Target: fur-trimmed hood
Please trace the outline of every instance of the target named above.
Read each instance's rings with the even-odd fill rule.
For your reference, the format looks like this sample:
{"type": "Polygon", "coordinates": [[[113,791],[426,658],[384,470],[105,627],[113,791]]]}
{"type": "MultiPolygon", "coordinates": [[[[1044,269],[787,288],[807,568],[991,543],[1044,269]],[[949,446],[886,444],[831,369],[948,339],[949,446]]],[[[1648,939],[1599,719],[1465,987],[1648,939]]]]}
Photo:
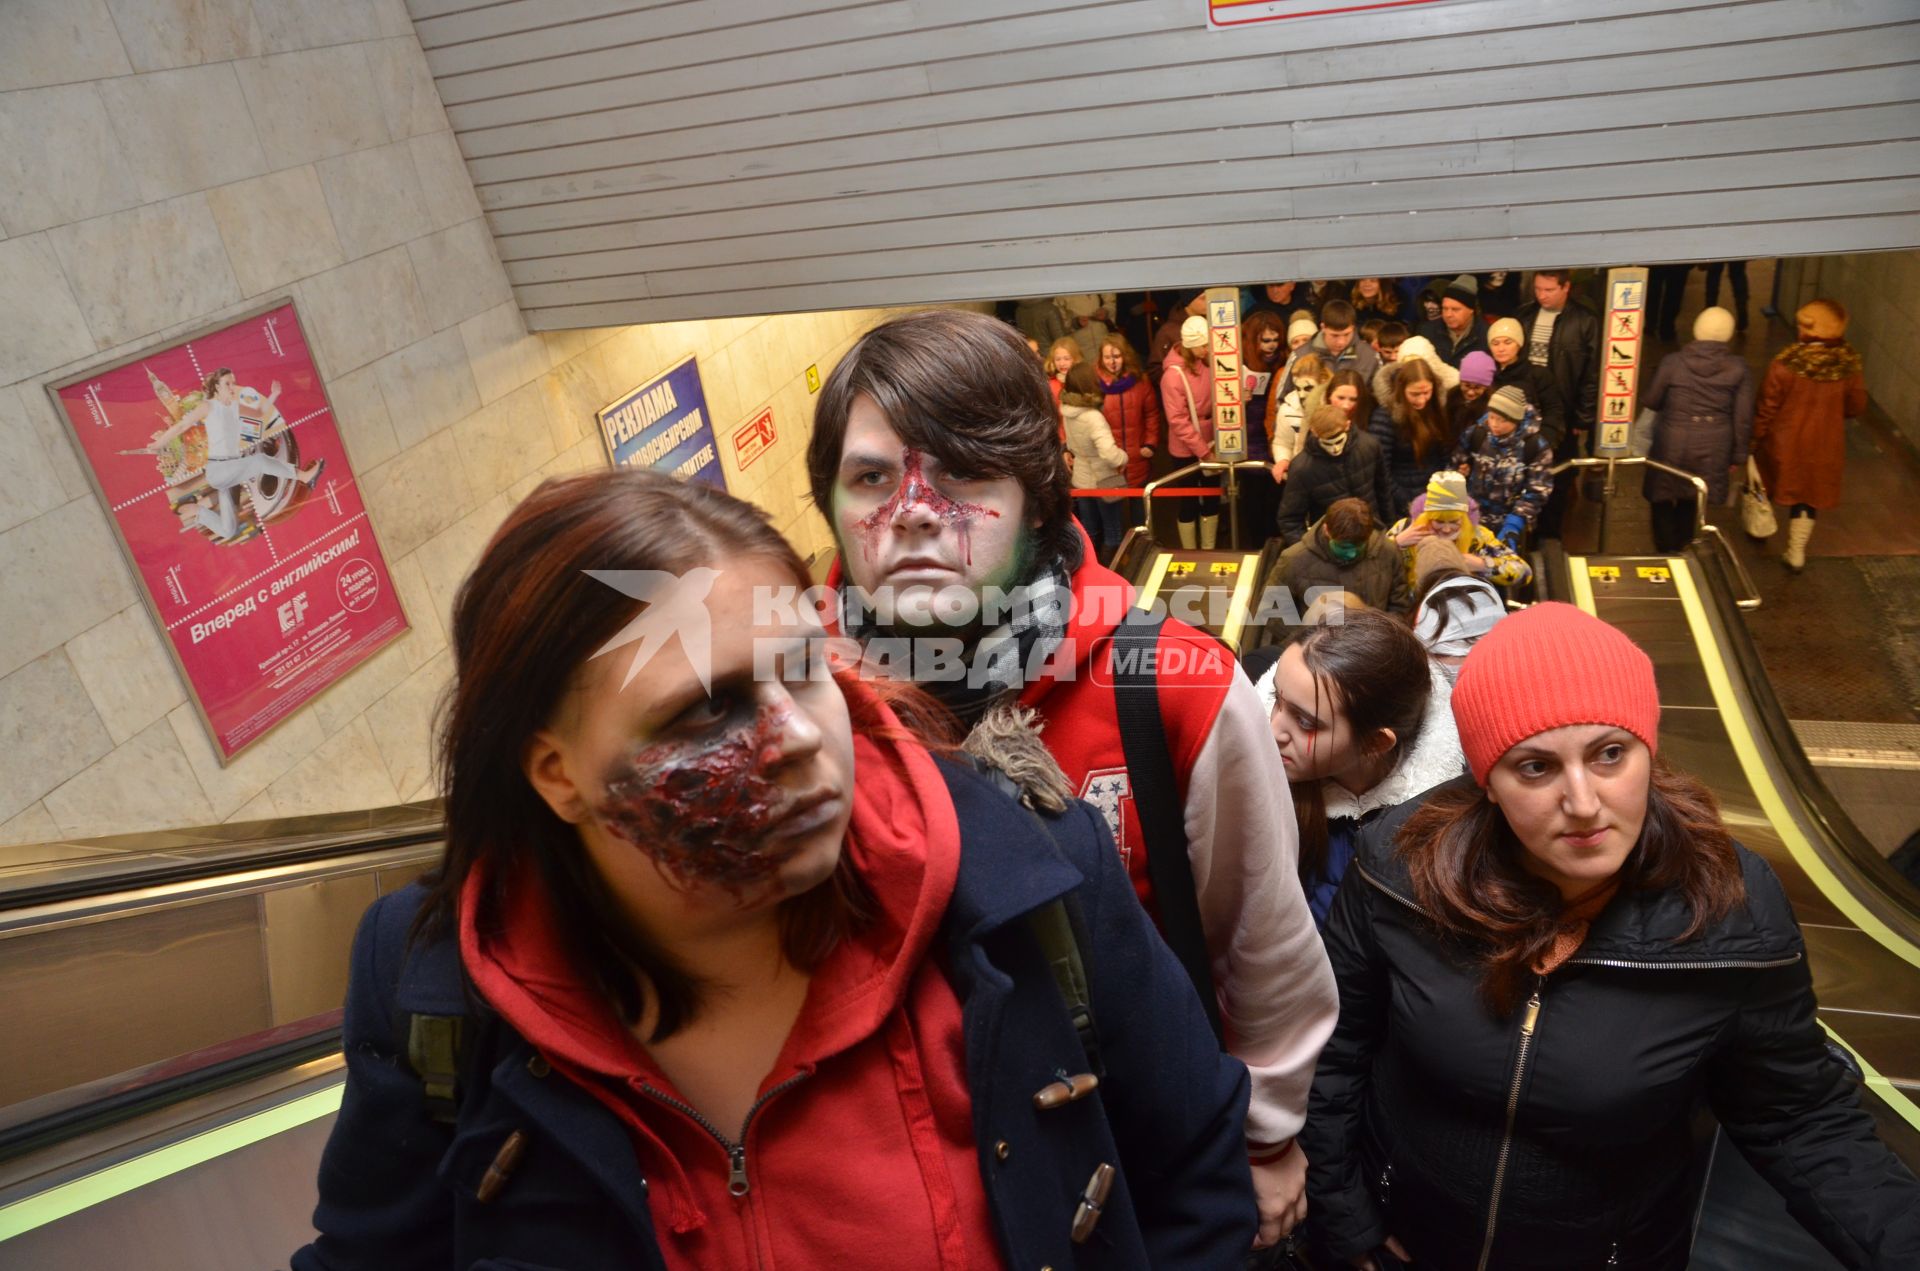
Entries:
{"type": "MultiPolygon", "coordinates": [[[[1328,818],[1359,819],[1379,809],[1396,806],[1438,785],[1462,776],[1467,770],[1450,705],[1452,682],[1431,661],[1428,665],[1433,689],[1418,735],[1389,775],[1364,795],[1354,796],[1336,783],[1325,784],[1325,810],[1328,818]]],[[[1278,661],[1261,676],[1255,687],[1270,717],[1277,698],[1274,682],[1278,661]]]]}

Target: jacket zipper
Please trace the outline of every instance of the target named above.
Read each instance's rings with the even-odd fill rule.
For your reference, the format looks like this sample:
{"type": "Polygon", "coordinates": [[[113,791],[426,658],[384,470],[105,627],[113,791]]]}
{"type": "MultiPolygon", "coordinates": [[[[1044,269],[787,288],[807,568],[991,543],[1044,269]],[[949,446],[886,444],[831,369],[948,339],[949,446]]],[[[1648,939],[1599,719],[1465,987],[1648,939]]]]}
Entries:
{"type": "Polygon", "coordinates": [[[682,1112],[702,1128],[722,1146],[729,1158],[729,1193],[736,1198],[745,1198],[749,1193],[745,1141],[753,1118],[761,1108],[776,1096],[805,1080],[809,1073],[802,1071],[771,1088],[756,1100],[746,1113],[737,1142],[730,1139],[709,1119],[690,1105],[647,1084],[642,1084],[641,1089],[659,1101],[682,1112]]]}
{"type": "Polygon", "coordinates": [[[1486,1271],[1489,1265],[1496,1229],[1498,1212],[1506,1174],[1522,1085],[1542,1004],[1541,996],[1546,982],[1542,976],[1528,1002],[1521,1025],[1519,1046],[1511,1081],[1503,1137],[1497,1160],[1488,1209],[1486,1232],[1478,1265],[1479,1271],[1486,1271]]]}
{"type": "Polygon", "coordinates": [[[1723,960],[1700,962],[1655,962],[1613,959],[1576,957],[1568,959],[1567,964],[1598,966],[1624,969],[1659,970],[1744,969],[1765,969],[1792,965],[1800,961],[1802,954],[1796,953],[1787,957],[1769,960],[1723,960]]]}

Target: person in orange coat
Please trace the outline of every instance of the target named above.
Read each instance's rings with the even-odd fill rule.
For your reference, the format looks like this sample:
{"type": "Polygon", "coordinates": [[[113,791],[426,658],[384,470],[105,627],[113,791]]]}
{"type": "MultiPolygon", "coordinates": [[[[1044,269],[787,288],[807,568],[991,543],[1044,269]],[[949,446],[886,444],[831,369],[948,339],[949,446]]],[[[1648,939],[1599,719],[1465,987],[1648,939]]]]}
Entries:
{"type": "Polygon", "coordinates": [[[1795,313],[1799,340],[1781,351],[1767,370],[1754,420],[1752,449],[1774,502],[1791,507],[1784,563],[1797,573],[1803,567],[1817,512],[1839,503],[1845,448],[1845,420],[1863,413],[1868,403],[1861,355],[1843,339],[1849,318],[1846,308],[1834,299],[1812,299],[1795,313]]]}

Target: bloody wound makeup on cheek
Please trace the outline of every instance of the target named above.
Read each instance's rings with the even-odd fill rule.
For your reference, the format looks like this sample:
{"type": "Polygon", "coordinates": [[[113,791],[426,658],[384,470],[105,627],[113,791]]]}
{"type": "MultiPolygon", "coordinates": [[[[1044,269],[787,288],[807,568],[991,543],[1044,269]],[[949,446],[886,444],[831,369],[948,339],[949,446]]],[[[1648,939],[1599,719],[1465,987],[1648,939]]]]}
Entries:
{"type": "Polygon", "coordinates": [[[606,775],[604,800],[596,816],[613,834],[649,855],[674,881],[687,886],[704,883],[722,887],[737,895],[746,887],[768,880],[803,844],[805,835],[763,844],[765,834],[789,809],[793,796],[767,775],[780,759],[778,739],[790,721],[790,707],[762,707],[751,723],[708,738],[651,742],[637,747],[606,775]]]}
{"type": "Polygon", "coordinates": [[[901,510],[917,505],[924,506],[939,522],[943,528],[951,526],[959,530],[966,563],[972,564],[971,535],[973,523],[982,517],[998,518],[1001,513],[978,504],[953,501],[935,488],[925,477],[923,457],[919,451],[909,448],[904,452],[902,481],[885,503],[855,523],[861,540],[864,558],[871,561],[880,535],[901,510]]]}

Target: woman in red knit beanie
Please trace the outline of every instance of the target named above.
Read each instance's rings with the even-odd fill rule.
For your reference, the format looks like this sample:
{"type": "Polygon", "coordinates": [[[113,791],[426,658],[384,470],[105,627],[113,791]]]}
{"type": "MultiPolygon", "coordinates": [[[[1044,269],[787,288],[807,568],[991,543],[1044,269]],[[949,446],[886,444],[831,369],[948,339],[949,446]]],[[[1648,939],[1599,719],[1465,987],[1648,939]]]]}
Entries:
{"type": "Polygon", "coordinates": [[[1685,1268],[1695,1201],[1690,1111],[1704,1101],[1732,1142],[1781,1193],[1795,1216],[1849,1267],[1920,1267],[1920,1182],[1878,1140],[1849,1074],[1823,1042],[1802,936],[1778,880],[1764,861],[1733,842],[1706,787],[1657,759],[1659,703],[1651,660],[1621,632],[1570,605],[1541,603],[1501,621],[1466,657],[1451,702],[1472,775],[1392,812],[1359,847],[1323,935],[1341,989],[1340,1023],[1319,1061],[1304,1134],[1311,1210],[1326,1251],[1339,1263],[1375,1268],[1410,1258],[1420,1269],[1685,1268]]]}

